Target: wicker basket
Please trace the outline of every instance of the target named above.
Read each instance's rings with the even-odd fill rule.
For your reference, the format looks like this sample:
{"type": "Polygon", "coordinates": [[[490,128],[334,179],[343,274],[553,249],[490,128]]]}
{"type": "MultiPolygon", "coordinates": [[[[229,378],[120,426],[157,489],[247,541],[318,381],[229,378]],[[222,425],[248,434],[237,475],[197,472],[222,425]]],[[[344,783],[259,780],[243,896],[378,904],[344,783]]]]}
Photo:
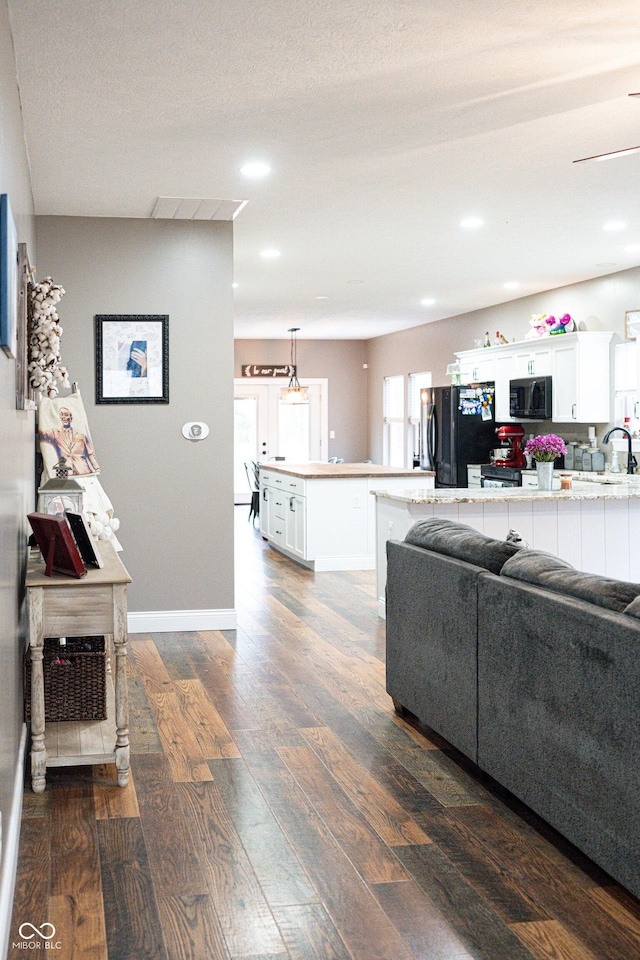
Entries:
{"type": "MultiPolygon", "coordinates": [[[[58,638],[45,638],[43,656],[45,722],[103,720],[107,717],[106,696],[106,645],[104,636],[68,637],[65,645],[61,645],[58,638]]],[[[27,650],[25,665],[25,721],[31,721],[31,663],[29,650],[27,650]]]]}

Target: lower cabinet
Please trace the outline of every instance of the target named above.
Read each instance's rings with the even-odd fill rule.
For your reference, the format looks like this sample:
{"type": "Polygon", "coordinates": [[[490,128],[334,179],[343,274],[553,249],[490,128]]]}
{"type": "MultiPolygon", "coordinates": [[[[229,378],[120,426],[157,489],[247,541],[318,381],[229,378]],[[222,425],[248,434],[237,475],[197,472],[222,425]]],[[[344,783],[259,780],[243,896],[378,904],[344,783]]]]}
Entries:
{"type": "Polygon", "coordinates": [[[303,478],[264,467],[260,474],[260,525],[262,536],[276,548],[291,558],[316,571],[375,569],[376,536],[375,519],[375,499],[370,492],[376,489],[398,491],[410,488],[433,489],[434,477],[411,471],[400,477],[367,477],[303,478]]]}
{"type": "Polygon", "coordinates": [[[305,558],[306,550],[306,522],[305,518],[306,504],[306,498],[296,495],[288,495],[286,499],[285,516],[285,548],[301,558],[305,558]]]}
{"type": "Polygon", "coordinates": [[[279,544],[284,545],[285,541],[285,528],[286,494],[281,490],[271,490],[268,500],[268,511],[269,517],[268,521],[269,537],[279,544]]]}

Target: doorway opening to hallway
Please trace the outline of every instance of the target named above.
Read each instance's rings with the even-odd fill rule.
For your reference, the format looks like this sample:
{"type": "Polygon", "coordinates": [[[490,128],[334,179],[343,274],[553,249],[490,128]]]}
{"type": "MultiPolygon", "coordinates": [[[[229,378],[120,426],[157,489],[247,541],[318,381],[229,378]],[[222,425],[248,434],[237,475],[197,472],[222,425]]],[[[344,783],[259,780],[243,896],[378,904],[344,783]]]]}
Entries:
{"type": "Polygon", "coordinates": [[[326,461],[328,456],[328,382],[326,378],[300,380],[301,385],[308,387],[309,402],[305,404],[292,404],[281,401],[281,390],[287,381],[260,378],[252,379],[243,378],[234,380],[234,503],[248,503],[251,499],[251,489],[245,470],[245,463],[263,462],[276,458],[295,463],[314,461],[326,461]]]}

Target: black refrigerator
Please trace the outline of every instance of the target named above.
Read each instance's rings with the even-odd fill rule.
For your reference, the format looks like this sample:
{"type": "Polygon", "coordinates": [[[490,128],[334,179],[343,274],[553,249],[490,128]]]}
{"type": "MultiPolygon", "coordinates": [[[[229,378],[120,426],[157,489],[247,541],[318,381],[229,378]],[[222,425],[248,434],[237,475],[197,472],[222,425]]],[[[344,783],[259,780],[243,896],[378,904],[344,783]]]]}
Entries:
{"type": "Polygon", "coordinates": [[[467,464],[485,464],[490,462],[490,451],[497,446],[495,412],[495,386],[493,382],[464,386],[448,386],[427,388],[421,392],[420,443],[420,468],[427,470],[435,470],[435,487],[467,487],[467,464]]]}

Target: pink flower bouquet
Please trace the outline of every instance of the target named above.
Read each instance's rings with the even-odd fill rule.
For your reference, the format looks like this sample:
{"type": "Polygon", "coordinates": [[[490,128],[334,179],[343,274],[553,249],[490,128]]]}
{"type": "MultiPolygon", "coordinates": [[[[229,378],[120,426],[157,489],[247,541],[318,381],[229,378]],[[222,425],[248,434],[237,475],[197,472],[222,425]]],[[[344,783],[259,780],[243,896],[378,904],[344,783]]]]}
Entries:
{"type": "Polygon", "coordinates": [[[554,460],[559,456],[566,454],[566,447],[564,441],[556,435],[552,434],[536,436],[526,442],[525,449],[525,454],[530,454],[535,461],[542,462],[549,462],[554,460]]]}

